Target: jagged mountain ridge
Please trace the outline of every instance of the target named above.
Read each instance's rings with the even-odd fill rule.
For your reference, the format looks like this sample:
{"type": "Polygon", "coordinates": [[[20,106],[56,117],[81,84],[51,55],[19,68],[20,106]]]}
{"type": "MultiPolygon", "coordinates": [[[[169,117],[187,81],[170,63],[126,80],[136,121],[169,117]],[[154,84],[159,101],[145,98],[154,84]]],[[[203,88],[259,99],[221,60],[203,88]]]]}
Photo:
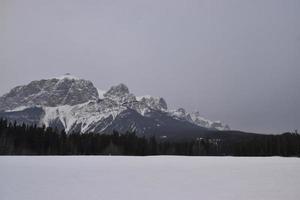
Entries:
{"type": "Polygon", "coordinates": [[[200,117],[199,113],[187,113],[184,109],[172,110],[168,110],[167,103],[163,98],[159,97],[146,96],[138,97],[131,93],[126,85],[122,84],[112,87],[106,92],[99,93],[100,90],[95,87],[92,82],[74,77],[70,75],[66,75],[58,78],[46,79],[38,81],[34,81],[24,86],[19,86],[14,88],[8,93],[0,97],[0,116],[15,120],[18,122],[32,123],[65,129],[68,133],[75,131],[84,133],[89,132],[97,132],[97,133],[117,131],[123,132],[130,130],[143,134],[150,133],[165,133],[175,131],[192,131],[208,129],[219,130],[228,130],[229,127],[219,122],[213,122],[200,117]]]}
{"type": "Polygon", "coordinates": [[[44,79],[37,81],[31,81],[28,85],[18,86],[14,88],[8,93],[0,97],[0,110],[12,110],[18,107],[24,106],[29,107],[37,105],[46,106],[70,105],[74,105],[86,102],[90,100],[97,100],[99,95],[97,89],[94,87],[92,82],[83,79],[79,79],[75,77],[69,75],[65,75],[57,78],[48,79],[44,79]]]}

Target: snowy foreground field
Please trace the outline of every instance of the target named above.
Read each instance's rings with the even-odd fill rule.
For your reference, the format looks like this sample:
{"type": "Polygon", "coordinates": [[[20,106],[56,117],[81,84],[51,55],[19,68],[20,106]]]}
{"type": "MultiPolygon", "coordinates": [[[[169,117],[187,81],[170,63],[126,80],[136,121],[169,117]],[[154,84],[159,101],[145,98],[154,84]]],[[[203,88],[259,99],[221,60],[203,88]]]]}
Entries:
{"type": "Polygon", "coordinates": [[[69,200],[80,200],[84,199],[91,200],[116,200],[120,199],[131,200],[169,200],[201,199],[208,200],[213,199],[220,200],[225,199],[248,200],[293,200],[300,199],[300,158],[281,158],[277,157],[267,158],[208,157],[174,157],[168,156],[146,157],[117,157],[109,156],[65,157],[34,157],[30,156],[18,157],[2,156],[0,160],[0,200],[69,200]]]}

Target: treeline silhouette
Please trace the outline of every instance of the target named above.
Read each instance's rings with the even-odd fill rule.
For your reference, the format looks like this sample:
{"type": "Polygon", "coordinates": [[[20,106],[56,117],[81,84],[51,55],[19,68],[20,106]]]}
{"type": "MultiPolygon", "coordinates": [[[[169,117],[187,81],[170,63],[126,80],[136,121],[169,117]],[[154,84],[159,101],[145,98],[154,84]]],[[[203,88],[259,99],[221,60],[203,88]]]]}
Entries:
{"type": "Polygon", "coordinates": [[[139,137],[134,133],[129,132],[122,134],[115,131],[113,134],[104,134],[88,133],[84,134],[76,133],[66,134],[66,132],[51,128],[39,127],[35,125],[31,125],[12,123],[4,119],[0,119],[0,154],[3,155],[134,155],[138,156],[155,155],[178,155],[201,156],[300,156],[300,135],[296,133],[285,133],[281,135],[268,135],[248,134],[243,136],[227,133],[229,137],[223,137],[219,138],[217,133],[207,137],[173,141],[171,140],[156,138],[155,136],[145,137],[139,137]]]}

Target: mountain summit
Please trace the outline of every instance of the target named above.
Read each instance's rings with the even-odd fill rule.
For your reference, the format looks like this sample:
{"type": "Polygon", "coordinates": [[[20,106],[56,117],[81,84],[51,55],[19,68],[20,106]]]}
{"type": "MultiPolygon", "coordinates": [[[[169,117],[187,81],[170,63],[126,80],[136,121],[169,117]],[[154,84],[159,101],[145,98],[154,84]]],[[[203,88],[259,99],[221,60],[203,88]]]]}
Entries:
{"type": "Polygon", "coordinates": [[[18,107],[22,106],[29,107],[38,105],[43,106],[51,106],[49,107],[64,105],[74,105],[86,102],[90,100],[96,100],[98,97],[98,93],[92,82],[87,80],[79,79],[69,75],[65,75],[57,78],[45,79],[37,81],[33,81],[26,85],[22,86],[18,86],[14,88],[8,93],[0,97],[0,110],[12,110],[18,107]]]}
{"type": "Polygon", "coordinates": [[[116,86],[112,86],[104,95],[105,96],[125,96],[129,94],[129,90],[127,86],[124,84],[122,83],[116,86]]]}
{"type": "Polygon", "coordinates": [[[134,95],[129,93],[129,89],[128,88],[125,84],[121,83],[121,84],[114,86],[111,87],[107,92],[102,95],[106,98],[107,98],[111,99],[119,103],[126,103],[134,101],[136,101],[136,99],[134,95]]]}
{"type": "Polygon", "coordinates": [[[96,88],[91,81],[81,79],[67,74],[60,77],[33,81],[26,85],[15,87],[8,93],[0,97],[0,117],[4,117],[10,120],[15,120],[19,123],[33,123],[66,130],[69,133],[74,131],[84,133],[90,132],[103,133],[110,133],[114,130],[125,132],[129,130],[135,131],[139,134],[150,134],[167,135],[176,132],[215,130],[228,130],[229,126],[225,125],[220,122],[215,122],[202,118],[198,112],[194,113],[188,113],[182,108],[175,110],[168,110],[166,101],[162,97],[145,96],[137,97],[129,91],[128,87],[124,84],[113,86],[107,91],[103,92],[99,95],[98,91],[103,91],[96,88]]]}

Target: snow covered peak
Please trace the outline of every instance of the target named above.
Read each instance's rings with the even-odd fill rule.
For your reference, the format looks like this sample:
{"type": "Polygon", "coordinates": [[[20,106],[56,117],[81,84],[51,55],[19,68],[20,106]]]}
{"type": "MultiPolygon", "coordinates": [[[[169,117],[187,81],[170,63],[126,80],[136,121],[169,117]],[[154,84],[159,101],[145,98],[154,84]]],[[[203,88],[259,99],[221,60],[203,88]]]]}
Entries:
{"type": "Polygon", "coordinates": [[[198,111],[195,112],[191,113],[190,112],[191,121],[195,124],[199,126],[200,126],[213,129],[222,130],[230,130],[230,127],[226,124],[224,124],[219,121],[211,121],[206,119],[202,117],[198,111]]]}
{"type": "Polygon", "coordinates": [[[159,97],[155,97],[148,95],[143,96],[137,97],[137,100],[142,103],[146,104],[148,106],[152,109],[159,110],[166,110],[168,109],[166,101],[163,98],[159,97]]]}
{"type": "Polygon", "coordinates": [[[135,96],[133,94],[129,93],[129,91],[128,87],[124,84],[121,83],[121,84],[114,86],[113,86],[105,93],[103,95],[104,98],[107,98],[117,102],[117,103],[121,104],[135,102],[136,100],[135,96]]]}
{"type": "Polygon", "coordinates": [[[206,119],[202,117],[198,111],[191,113],[186,112],[183,108],[178,108],[180,109],[169,111],[169,114],[177,119],[185,121],[187,121],[198,126],[203,127],[210,129],[219,130],[230,130],[230,127],[227,125],[225,125],[219,121],[211,121],[206,119]]]}
{"type": "Polygon", "coordinates": [[[106,97],[114,96],[117,97],[115,96],[119,97],[124,96],[129,94],[129,90],[127,86],[125,84],[121,83],[121,84],[114,86],[113,86],[103,95],[106,97]]]}
{"type": "Polygon", "coordinates": [[[191,121],[190,115],[184,110],[186,109],[180,108],[176,110],[173,110],[169,111],[170,115],[178,119],[182,120],[191,121]]]}
{"type": "Polygon", "coordinates": [[[38,81],[33,81],[26,85],[20,86],[15,87],[8,93],[0,97],[0,110],[11,110],[21,106],[38,106],[36,105],[45,106],[73,105],[86,102],[90,100],[94,100],[98,99],[98,94],[97,90],[93,85],[93,83],[87,80],[75,78],[69,75],[65,75],[59,79],[57,78],[37,80],[38,81]]]}

